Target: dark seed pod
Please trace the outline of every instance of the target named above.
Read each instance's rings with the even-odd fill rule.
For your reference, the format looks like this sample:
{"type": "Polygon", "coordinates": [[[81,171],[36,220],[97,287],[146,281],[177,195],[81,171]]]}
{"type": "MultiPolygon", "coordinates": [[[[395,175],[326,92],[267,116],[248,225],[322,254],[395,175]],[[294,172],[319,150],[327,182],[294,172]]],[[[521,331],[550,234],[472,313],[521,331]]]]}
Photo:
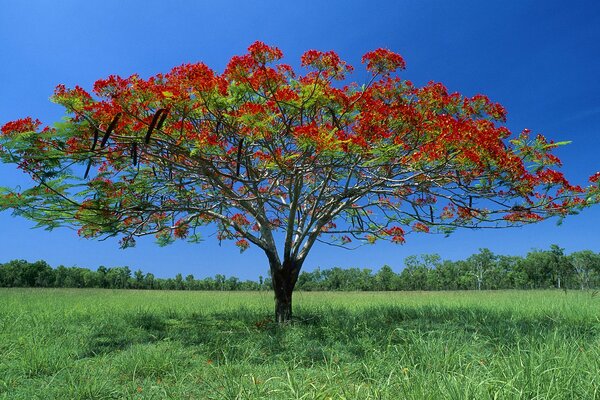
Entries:
{"type": "Polygon", "coordinates": [[[87,179],[92,163],[92,159],[90,158],[88,162],[86,170],[85,169],[84,179],[87,179]]]}
{"type": "Polygon", "coordinates": [[[131,150],[132,156],[133,165],[136,166],[138,161],[137,156],[138,158],[137,149],[137,143],[135,142],[133,142],[131,146],[131,150]]]}
{"type": "Polygon", "coordinates": [[[93,141],[90,152],[91,151],[94,151],[97,143],[98,141],[99,136],[99,132],[97,128],[95,126],[94,128],[93,137],[93,141]]]}
{"type": "Polygon", "coordinates": [[[469,196],[469,208],[472,208],[472,200],[473,200],[472,196],[469,196]]]}
{"type": "Polygon", "coordinates": [[[156,170],[154,166],[152,166],[152,170],[155,177],[156,177],[158,176],[156,170]]]}
{"type": "Polygon", "coordinates": [[[434,223],[434,218],[433,209],[431,205],[429,206],[430,216],[431,223],[434,223]]]}
{"type": "Polygon", "coordinates": [[[156,128],[158,130],[162,129],[162,127],[165,121],[168,114],[168,110],[166,109],[165,108],[161,114],[160,120],[159,120],[157,125],[156,128]]]}
{"type": "Polygon", "coordinates": [[[118,113],[109,125],[101,142],[101,146],[99,147],[103,148],[108,140],[111,134],[118,122],[121,116],[121,113],[118,113]]]}
{"type": "Polygon", "coordinates": [[[242,148],[244,140],[244,138],[242,138],[239,143],[238,148],[237,157],[236,176],[238,176],[239,178],[241,164],[242,148]]]}
{"type": "Polygon", "coordinates": [[[161,115],[165,110],[166,109],[159,109],[155,114],[150,124],[147,132],[145,138],[145,143],[148,144],[150,140],[151,135],[161,115]]]}

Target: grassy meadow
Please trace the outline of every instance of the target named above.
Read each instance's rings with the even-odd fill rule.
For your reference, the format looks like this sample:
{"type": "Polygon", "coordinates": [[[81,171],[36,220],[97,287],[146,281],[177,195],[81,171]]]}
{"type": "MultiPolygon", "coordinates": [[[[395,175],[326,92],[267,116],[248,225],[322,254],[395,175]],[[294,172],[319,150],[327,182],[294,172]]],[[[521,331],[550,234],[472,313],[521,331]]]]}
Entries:
{"type": "Polygon", "coordinates": [[[0,289],[0,399],[417,399],[600,399],[600,297],[590,292],[533,291],[461,292],[295,293],[295,323],[281,328],[272,323],[273,295],[269,292],[190,292],[72,289],[0,289]]]}

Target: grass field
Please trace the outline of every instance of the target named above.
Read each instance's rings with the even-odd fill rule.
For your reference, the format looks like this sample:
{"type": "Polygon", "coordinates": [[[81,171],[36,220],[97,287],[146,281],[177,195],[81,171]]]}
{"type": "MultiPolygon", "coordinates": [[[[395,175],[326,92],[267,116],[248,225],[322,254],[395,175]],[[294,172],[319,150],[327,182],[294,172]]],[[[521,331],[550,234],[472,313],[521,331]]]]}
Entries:
{"type": "Polygon", "coordinates": [[[600,399],[600,297],[589,293],[548,291],[367,293],[296,293],[294,324],[280,328],[271,323],[272,293],[129,291],[49,289],[1,289],[0,294],[0,398],[14,399],[238,399],[585,399],[600,399]]]}

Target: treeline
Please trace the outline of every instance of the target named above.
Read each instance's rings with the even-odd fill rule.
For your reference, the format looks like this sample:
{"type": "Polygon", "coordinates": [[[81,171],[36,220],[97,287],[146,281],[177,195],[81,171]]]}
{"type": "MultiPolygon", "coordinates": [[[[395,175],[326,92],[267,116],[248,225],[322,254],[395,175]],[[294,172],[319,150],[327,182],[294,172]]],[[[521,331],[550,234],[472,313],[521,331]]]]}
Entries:
{"type": "Polygon", "coordinates": [[[132,272],[128,266],[107,268],[101,265],[96,271],[85,268],[60,266],[54,269],[44,261],[39,261],[32,263],[22,260],[14,260],[4,264],[0,264],[0,287],[38,287],[132,289],[173,290],[259,290],[263,287],[268,289],[261,277],[260,282],[250,281],[241,281],[235,277],[228,277],[218,274],[213,278],[196,279],[190,274],[184,278],[179,272],[174,278],[156,278],[153,273],[144,273],[140,270],[132,272]]]}
{"type": "MultiPolygon", "coordinates": [[[[530,289],[558,288],[563,289],[583,289],[600,288],[600,254],[588,250],[576,252],[566,255],[560,247],[552,245],[550,250],[533,250],[524,257],[497,255],[485,248],[465,260],[456,261],[444,260],[436,254],[406,257],[404,270],[396,274],[387,264],[374,273],[371,269],[347,268],[334,268],[301,273],[296,286],[297,290],[312,291],[328,290],[353,291],[417,290],[530,289]]],[[[151,273],[143,273],[140,269],[134,272],[128,267],[99,268],[95,271],[85,268],[60,266],[52,269],[44,260],[32,263],[22,260],[15,260],[0,265],[0,287],[46,287],[175,290],[241,290],[254,291],[271,289],[270,278],[259,277],[259,282],[248,280],[242,281],[236,277],[228,277],[219,274],[214,277],[197,279],[191,274],[184,277],[180,273],[173,278],[157,278],[151,273]]]]}

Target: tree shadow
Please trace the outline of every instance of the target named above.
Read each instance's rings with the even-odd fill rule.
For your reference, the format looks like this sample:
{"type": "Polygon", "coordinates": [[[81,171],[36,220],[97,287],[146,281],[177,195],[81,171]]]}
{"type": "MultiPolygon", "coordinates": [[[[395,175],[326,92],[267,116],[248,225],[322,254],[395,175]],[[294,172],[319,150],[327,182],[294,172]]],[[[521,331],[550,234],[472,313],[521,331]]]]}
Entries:
{"type": "Polygon", "coordinates": [[[287,326],[278,326],[270,316],[256,310],[240,308],[218,313],[201,314],[197,313],[185,314],[138,311],[126,314],[124,320],[98,326],[91,336],[86,356],[91,357],[125,349],[134,344],[152,343],[163,340],[178,341],[215,362],[241,361],[252,364],[261,364],[274,359],[306,366],[327,362],[333,356],[350,361],[360,360],[376,352],[384,352],[392,346],[413,349],[426,341],[453,342],[455,346],[470,345],[476,340],[481,346],[509,349],[524,343],[540,343],[555,334],[564,340],[587,340],[600,334],[598,326],[592,321],[577,320],[555,315],[537,315],[525,316],[511,312],[472,307],[417,306],[379,306],[354,310],[342,307],[297,308],[295,320],[287,326]]]}

